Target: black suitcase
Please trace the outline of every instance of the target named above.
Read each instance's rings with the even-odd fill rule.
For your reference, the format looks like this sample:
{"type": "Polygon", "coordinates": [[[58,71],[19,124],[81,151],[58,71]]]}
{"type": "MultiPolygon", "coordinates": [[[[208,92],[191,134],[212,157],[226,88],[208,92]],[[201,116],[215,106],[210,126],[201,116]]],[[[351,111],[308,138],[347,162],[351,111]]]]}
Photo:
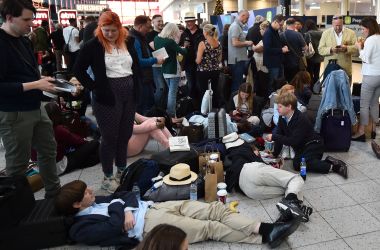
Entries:
{"type": "Polygon", "coordinates": [[[192,172],[198,173],[199,171],[198,153],[195,149],[191,147],[189,151],[182,151],[172,152],[171,153],[169,149],[163,151],[152,154],[151,159],[157,161],[158,164],[161,171],[166,174],[169,174],[170,170],[171,167],[179,163],[185,163],[189,165],[192,172]]]}
{"type": "Polygon", "coordinates": [[[328,111],[323,117],[322,119],[321,134],[323,138],[324,142],[325,151],[343,151],[347,152],[349,150],[351,142],[351,132],[352,126],[350,118],[348,112],[345,110],[338,109],[334,109],[328,111]]]}
{"type": "Polygon", "coordinates": [[[68,231],[73,222],[73,217],[65,217],[57,214],[54,207],[54,199],[45,199],[43,200],[37,200],[33,209],[27,217],[23,218],[17,226],[7,228],[7,230],[3,230],[0,234],[0,249],[5,249],[9,250],[14,249],[37,249],[53,247],[63,245],[70,243],[68,236],[68,231]]]}

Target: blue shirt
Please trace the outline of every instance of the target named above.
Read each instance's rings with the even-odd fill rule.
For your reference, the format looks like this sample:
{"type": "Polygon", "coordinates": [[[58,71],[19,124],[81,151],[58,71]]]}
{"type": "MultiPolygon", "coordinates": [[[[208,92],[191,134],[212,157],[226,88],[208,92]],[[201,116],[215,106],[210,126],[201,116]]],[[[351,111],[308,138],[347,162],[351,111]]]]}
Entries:
{"type": "MultiPolygon", "coordinates": [[[[128,232],[128,237],[137,239],[140,241],[142,240],[144,225],[145,221],[144,220],[145,215],[147,211],[150,206],[150,202],[139,201],[139,207],[137,208],[127,207],[123,210],[126,211],[130,211],[133,213],[135,221],[135,226],[131,229],[128,232]]],[[[109,217],[108,210],[108,206],[113,203],[116,202],[124,203],[125,202],[120,199],[115,199],[108,203],[102,203],[98,204],[94,202],[91,206],[77,213],[76,216],[95,215],[95,214],[109,217]]]]}

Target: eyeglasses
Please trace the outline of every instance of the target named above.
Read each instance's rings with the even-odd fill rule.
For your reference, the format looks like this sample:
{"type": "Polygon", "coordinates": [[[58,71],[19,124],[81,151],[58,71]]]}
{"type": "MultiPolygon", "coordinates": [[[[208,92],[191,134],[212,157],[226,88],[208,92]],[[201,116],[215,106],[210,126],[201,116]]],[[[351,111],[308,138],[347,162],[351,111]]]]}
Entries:
{"type": "Polygon", "coordinates": [[[343,16],[335,16],[337,17],[333,17],[333,20],[343,19],[343,16]]]}

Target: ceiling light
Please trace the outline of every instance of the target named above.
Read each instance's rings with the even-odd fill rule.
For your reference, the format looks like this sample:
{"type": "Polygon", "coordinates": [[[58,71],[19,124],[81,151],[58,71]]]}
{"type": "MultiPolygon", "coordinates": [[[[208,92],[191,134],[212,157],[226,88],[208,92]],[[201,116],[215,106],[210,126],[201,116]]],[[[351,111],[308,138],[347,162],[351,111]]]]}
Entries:
{"type": "Polygon", "coordinates": [[[313,2],[312,1],[311,5],[315,5],[317,3],[313,2]]]}
{"type": "Polygon", "coordinates": [[[319,10],[320,8],[320,6],[312,6],[311,5],[310,10],[319,10]]]}
{"type": "Polygon", "coordinates": [[[358,0],[357,3],[361,3],[363,1],[358,0]]]}

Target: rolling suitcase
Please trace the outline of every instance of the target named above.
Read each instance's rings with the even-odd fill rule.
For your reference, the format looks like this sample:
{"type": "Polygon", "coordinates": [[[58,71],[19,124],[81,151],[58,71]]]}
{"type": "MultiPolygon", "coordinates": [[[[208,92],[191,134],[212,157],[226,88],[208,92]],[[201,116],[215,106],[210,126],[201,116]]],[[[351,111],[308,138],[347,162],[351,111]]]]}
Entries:
{"type": "Polygon", "coordinates": [[[211,83],[209,80],[209,91],[210,95],[209,104],[209,110],[208,117],[207,138],[210,139],[219,138],[225,136],[227,133],[227,128],[226,113],[225,109],[222,108],[211,111],[212,109],[212,96],[211,83]]]}
{"type": "Polygon", "coordinates": [[[349,150],[351,142],[351,131],[352,127],[350,118],[348,113],[346,110],[336,109],[331,109],[323,116],[322,120],[321,131],[321,135],[324,141],[325,151],[343,151],[347,152],[349,150]]]}

